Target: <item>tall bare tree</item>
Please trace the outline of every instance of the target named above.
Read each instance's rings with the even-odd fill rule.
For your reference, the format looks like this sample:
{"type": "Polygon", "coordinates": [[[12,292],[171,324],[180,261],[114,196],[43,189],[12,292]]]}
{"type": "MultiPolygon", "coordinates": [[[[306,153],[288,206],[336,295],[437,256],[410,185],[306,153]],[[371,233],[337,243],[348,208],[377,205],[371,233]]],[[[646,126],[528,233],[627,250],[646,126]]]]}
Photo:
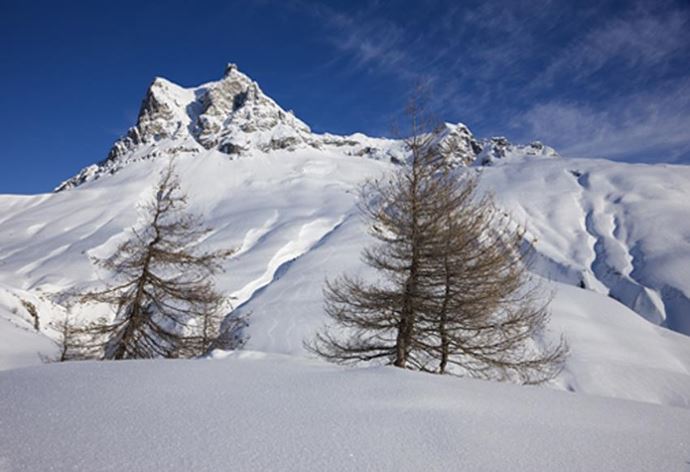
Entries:
{"type": "Polygon", "coordinates": [[[380,282],[372,284],[346,275],[325,283],[325,311],[338,327],[322,330],[305,347],[331,361],[342,363],[354,363],[362,361],[382,360],[398,367],[425,369],[429,362],[429,355],[419,348],[419,330],[420,316],[431,309],[435,287],[428,283],[428,265],[424,262],[438,247],[438,235],[434,229],[437,224],[437,182],[432,176],[441,169],[429,151],[434,135],[422,132],[425,126],[419,122],[420,114],[414,103],[409,110],[412,121],[410,137],[405,141],[410,154],[407,164],[392,172],[388,178],[367,182],[360,190],[360,210],[372,224],[370,233],[378,243],[364,250],[362,257],[365,263],[380,273],[380,282]],[[344,326],[349,331],[344,337],[341,330],[344,326]]]}
{"type": "Polygon", "coordinates": [[[541,339],[549,318],[547,306],[549,298],[527,269],[529,256],[523,230],[495,205],[490,195],[477,196],[477,180],[469,176],[459,176],[451,171],[435,176],[439,182],[438,253],[428,260],[430,273],[434,274],[429,283],[436,286],[435,308],[423,313],[420,325],[424,347],[438,363],[437,371],[490,379],[514,381],[520,383],[538,383],[551,379],[560,372],[567,352],[567,345],[562,338],[558,344],[550,344],[541,339]]]}
{"type": "MultiPolygon", "coordinates": [[[[115,311],[113,320],[108,322],[102,320],[80,327],[75,334],[99,339],[103,359],[170,357],[187,357],[204,354],[220,336],[223,309],[228,301],[214,286],[213,276],[222,271],[222,263],[234,250],[204,251],[197,246],[211,230],[202,224],[201,217],[187,212],[187,197],[182,191],[172,162],[162,173],[152,198],[143,208],[144,224],[132,229],[132,237],[120,244],[110,257],[95,260],[98,265],[112,273],[116,282],[107,288],[82,294],[79,302],[86,303],[96,302],[110,305],[115,311]]],[[[226,319],[223,330],[240,331],[245,325],[244,318],[226,319]]],[[[236,346],[242,343],[242,336],[227,336],[223,339],[235,339],[236,346]]],[[[92,349],[93,341],[81,347],[87,350],[92,349]]]]}
{"type": "Polygon", "coordinates": [[[412,136],[406,141],[410,154],[407,164],[397,169],[389,179],[366,183],[361,192],[362,211],[370,222],[376,244],[363,251],[363,262],[378,272],[378,281],[373,283],[345,275],[325,284],[325,310],[334,325],[318,332],[307,348],[330,361],[348,363],[379,360],[399,367],[535,384],[553,377],[560,371],[566,350],[565,343],[547,347],[538,340],[549,317],[538,286],[528,275],[522,231],[486,197],[476,197],[477,180],[451,169],[448,157],[454,151],[434,145],[435,134],[424,132],[418,108],[412,108],[412,136]]]}

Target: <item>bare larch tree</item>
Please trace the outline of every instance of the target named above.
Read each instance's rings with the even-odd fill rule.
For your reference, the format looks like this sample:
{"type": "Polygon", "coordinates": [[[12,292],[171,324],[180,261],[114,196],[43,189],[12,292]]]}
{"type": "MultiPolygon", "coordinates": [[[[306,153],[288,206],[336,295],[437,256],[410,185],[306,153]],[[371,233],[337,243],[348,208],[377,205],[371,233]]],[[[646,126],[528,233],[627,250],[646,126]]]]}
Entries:
{"type": "Polygon", "coordinates": [[[477,197],[477,178],[446,171],[434,176],[438,182],[438,225],[439,251],[427,260],[430,285],[435,285],[433,308],[420,315],[421,344],[427,353],[439,363],[436,371],[497,380],[507,380],[519,383],[540,383],[555,377],[562,368],[568,347],[562,338],[558,344],[550,344],[541,339],[548,322],[548,296],[528,271],[529,246],[525,240],[524,231],[515,224],[508,215],[497,208],[490,195],[477,197]]]}
{"type": "MultiPolygon", "coordinates": [[[[112,256],[94,261],[113,275],[116,282],[107,288],[82,294],[79,298],[80,303],[105,303],[114,308],[113,321],[100,320],[71,330],[68,334],[77,335],[86,340],[80,345],[71,341],[78,349],[90,354],[97,345],[103,359],[151,358],[160,357],[190,357],[204,354],[220,336],[223,309],[228,301],[214,286],[213,276],[221,272],[223,262],[234,250],[202,251],[198,245],[211,230],[202,224],[201,218],[187,211],[187,201],[172,163],[162,172],[152,199],[143,206],[144,223],[131,230],[132,236],[118,246],[112,256]]],[[[224,321],[223,330],[238,332],[246,325],[243,317],[224,321]]],[[[235,339],[235,346],[222,346],[235,349],[242,343],[243,337],[226,333],[223,339],[235,339]]]]}
{"type": "Polygon", "coordinates": [[[434,299],[434,286],[428,283],[428,265],[423,261],[438,249],[438,236],[434,229],[437,225],[437,183],[433,175],[438,166],[429,161],[433,135],[422,132],[422,125],[416,121],[419,116],[415,108],[411,108],[412,126],[410,137],[406,142],[410,155],[407,165],[401,166],[387,178],[367,182],[360,190],[360,209],[367,219],[372,222],[370,234],[379,242],[363,251],[363,262],[380,273],[379,283],[371,283],[345,275],[325,283],[325,311],[337,326],[319,331],[314,339],[305,344],[308,349],[329,360],[340,363],[381,360],[403,368],[425,369],[429,361],[429,355],[418,348],[420,315],[430,310],[434,299]],[[348,331],[344,337],[342,328],[348,331]]]}
{"type": "Polygon", "coordinates": [[[363,262],[378,273],[377,282],[369,282],[346,274],[325,283],[325,311],[332,323],[305,344],[307,348],[330,361],[347,364],[370,361],[378,361],[405,368],[527,383],[537,383],[550,379],[560,371],[567,350],[564,341],[555,346],[544,345],[539,339],[548,319],[546,304],[538,285],[529,277],[523,233],[493,202],[490,196],[476,197],[477,181],[468,174],[452,170],[447,158],[454,150],[435,145],[435,133],[423,132],[423,123],[418,122],[419,108],[412,107],[412,135],[406,142],[410,155],[407,164],[395,170],[389,178],[366,183],[360,193],[361,210],[371,223],[371,234],[377,243],[363,251],[363,262]]]}

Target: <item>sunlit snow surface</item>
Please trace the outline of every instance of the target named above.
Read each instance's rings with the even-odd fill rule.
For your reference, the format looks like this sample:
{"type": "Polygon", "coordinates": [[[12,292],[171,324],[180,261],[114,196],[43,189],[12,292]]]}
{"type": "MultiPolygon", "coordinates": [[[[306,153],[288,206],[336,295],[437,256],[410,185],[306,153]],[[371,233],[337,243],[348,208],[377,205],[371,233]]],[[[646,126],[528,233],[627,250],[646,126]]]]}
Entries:
{"type": "Polygon", "coordinates": [[[77,362],[0,372],[0,471],[223,471],[450,471],[455,470],[586,471],[684,471],[690,460],[690,410],[566,393],[538,387],[525,387],[403,371],[394,368],[346,369],[297,358],[247,352],[227,359],[186,361],[77,362]]]}
{"type": "MultiPolygon", "coordinates": [[[[496,193],[499,202],[527,227],[537,253],[535,271],[554,281],[553,322],[550,338],[563,331],[571,344],[572,357],[556,386],[584,393],[688,407],[690,403],[690,338],[655,325],[666,325],[687,333],[690,289],[690,168],[682,166],[652,166],[621,164],[600,160],[508,156],[501,162],[468,171],[480,173],[483,187],[496,193]]],[[[251,312],[248,349],[304,357],[303,341],[323,324],[322,283],[326,277],[364,270],[358,253],[370,240],[356,209],[354,187],[365,178],[380,176],[394,166],[384,161],[344,155],[334,151],[304,148],[293,151],[258,152],[234,159],[215,151],[177,158],[177,166],[194,211],[200,212],[215,230],[204,243],[210,248],[234,247],[239,250],[217,282],[222,291],[235,297],[234,306],[242,312],[251,312]]],[[[66,289],[98,284],[109,275],[96,269],[88,256],[107,256],[128,234],[126,230],[138,221],[137,206],[148,196],[167,158],[132,162],[113,175],[106,175],[72,190],[30,197],[0,196],[0,340],[0,369],[39,363],[38,351],[47,354],[55,348],[44,336],[53,336],[48,323],[64,312],[50,301],[61,301],[52,295],[66,289]],[[42,334],[31,332],[32,321],[17,297],[34,302],[39,309],[42,334]]],[[[103,313],[92,311],[77,314],[89,318],[103,313]]]]}

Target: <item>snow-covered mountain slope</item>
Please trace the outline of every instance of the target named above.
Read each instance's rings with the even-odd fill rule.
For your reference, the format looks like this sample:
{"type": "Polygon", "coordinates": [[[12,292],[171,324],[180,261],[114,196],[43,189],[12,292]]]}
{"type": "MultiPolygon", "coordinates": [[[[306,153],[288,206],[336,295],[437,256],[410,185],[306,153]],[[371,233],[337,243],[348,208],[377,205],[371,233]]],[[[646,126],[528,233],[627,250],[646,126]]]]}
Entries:
{"type": "MultiPolygon", "coordinates": [[[[218,281],[221,289],[234,296],[236,309],[251,312],[249,349],[304,356],[302,341],[324,322],[321,291],[324,278],[346,271],[360,271],[359,250],[369,242],[365,226],[355,210],[353,186],[365,176],[377,176],[390,169],[391,163],[307,149],[297,152],[282,151],[231,160],[217,152],[178,158],[177,165],[195,210],[203,213],[215,231],[206,242],[211,248],[238,247],[238,252],[218,281]]],[[[14,293],[37,304],[42,329],[50,336],[49,321],[63,312],[42,303],[49,293],[97,283],[108,274],[98,272],[89,261],[89,255],[105,255],[114,249],[137,218],[137,203],[146,198],[166,160],[135,161],[114,175],[91,182],[69,191],[29,198],[1,197],[13,206],[0,231],[4,257],[0,273],[0,284],[22,290],[14,293]]],[[[573,354],[559,384],[576,391],[669,404],[690,406],[690,343],[686,337],[655,326],[613,299],[589,290],[557,284],[553,305],[555,334],[563,329],[570,341],[573,354]]],[[[33,319],[22,309],[16,297],[4,314],[23,325],[24,333],[32,328],[33,319]]],[[[483,169],[484,176],[508,172],[512,163],[483,169]]],[[[576,226],[578,213],[563,219],[576,226]]]]}
{"type": "MultiPolygon", "coordinates": [[[[55,349],[44,337],[52,335],[50,321],[63,313],[61,291],[100,284],[107,274],[98,271],[88,257],[109,255],[138,219],[137,206],[148,197],[161,169],[173,156],[192,206],[215,230],[204,243],[213,248],[239,248],[218,280],[219,288],[235,298],[235,309],[253,313],[248,331],[250,349],[304,356],[303,342],[324,322],[321,287],[325,277],[364,270],[357,254],[369,242],[366,227],[357,214],[354,188],[366,178],[384,174],[405,157],[402,142],[356,135],[345,137],[312,134],[306,126],[263,94],[255,83],[231,66],[223,79],[188,90],[157,78],[146,97],[136,127],[117,143],[106,160],[79,173],[56,193],[26,197],[0,195],[0,319],[3,339],[31,339],[31,350],[18,341],[0,351],[0,368],[40,362],[37,353],[55,349]],[[40,336],[32,332],[35,321],[19,299],[32,302],[37,307],[40,336]]],[[[500,138],[477,140],[464,125],[446,125],[436,130],[435,146],[455,140],[453,160],[481,176],[481,182],[528,230],[536,251],[535,271],[553,283],[554,336],[562,329],[570,340],[572,355],[558,385],[580,392],[690,407],[690,338],[656,325],[688,333],[690,313],[690,167],[680,166],[651,166],[563,158],[541,142],[519,147],[500,138]]],[[[87,312],[77,316],[96,316],[101,313],[87,312]]]]}
{"type": "Polygon", "coordinates": [[[551,279],[582,286],[617,299],[650,321],[682,333],[690,334],[690,166],[633,164],[615,164],[606,160],[561,158],[550,160],[520,160],[497,169],[484,169],[482,182],[485,189],[495,191],[502,205],[519,221],[526,225],[535,240],[534,245],[537,252],[536,270],[551,279]]]}
{"type": "Polygon", "coordinates": [[[681,471],[687,468],[690,432],[690,410],[570,394],[536,387],[523,387],[410,372],[393,368],[349,369],[280,356],[247,352],[226,359],[96,363],[81,362],[0,372],[0,469],[16,471],[68,470],[83,471],[215,471],[219,470],[344,471],[552,470],[565,471],[681,471]]]}

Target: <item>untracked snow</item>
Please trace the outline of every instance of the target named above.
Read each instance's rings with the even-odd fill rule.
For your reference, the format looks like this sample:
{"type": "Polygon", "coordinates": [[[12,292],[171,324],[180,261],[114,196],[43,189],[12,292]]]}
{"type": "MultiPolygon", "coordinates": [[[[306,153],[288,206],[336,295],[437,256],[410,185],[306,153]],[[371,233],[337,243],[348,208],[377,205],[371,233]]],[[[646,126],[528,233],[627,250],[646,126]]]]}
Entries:
{"type": "Polygon", "coordinates": [[[219,360],[88,362],[45,366],[0,372],[0,471],[18,471],[216,471],[220,470],[347,471],[551,470],[556,471],[684,471],[690,460],[690,410],[578,395],[535,387],[525,387],[417,373],[391,368],[345,369],[299,359],[247,352],[219,360]]]}
{"type": "MultiPolygon", "coordinates": [[[[365,224],[357,213],[355,186],[365,178],[379,176],[393,166],[379,161],[307,149],[294,152],[283,151],[229,160],[219,153],[177,159],[177,165],[194,210],[202,213],[210,226],[216,228],[203,243],[209,248],[234,247],[239,249],[217,281],[221,290],[235,298],[232,305],[240,312],[250,313],[248,349],[305,356],[303,344],[324,322],[322,290],[324,280],[344,272],[365,273],[358,253],[370,242],[365,224]]],[[[543,162],[504,164],[482,169],[481,178],[487,184],[500,178],[499,196],[512,205],[519,220],[529,211],[528,229],[539,238],[534,244],[539,252],[554,262],[536,269],[562,283],[554,282],[553,325],[548,335],[554,338],[562,331],[567,336],[573,354],[556,386],[578,392],[690,407],[690,343],[687,337],[660,328],[606,294],[604,287],[576,288],[579,278],[568,279],[564,274],[579,274],[594,257],[593,242],[586,237],[584,214],[576,212],[580,194],[563,187],[561,198],[546,202],[536,198],[551,190],[545,182],[538,193],[521,188],[520,199],[505,199],[512,187],[527,179],[507,179],[524,167],[531,168],[530,176],[558,174],[579,189],[569,168],[587,166],[588,162],[560,159],[543,162]]],[[[98,285],[109,275],[96,269],[88,257],[108,255],[138,219],[137,205],[146,198],[166,160],[134,162],[116,174],[51,196],[0,198],[13,204],[0,231],[0,241],[5,255],[0,266],[0,281],[9,295],[3,312],[5,337],[15,339],[19,336],[44,339],[39,347],[45,356],[54,351],[56,346],[42,335],[55,336],[49,324],[65,312],[49,300],[61,301],[62,290],[98,285]],[[42,334],[32,333],[32,320],[18,302],[22,296],[38,303],[42,334]]],[[[40,362],[39,355],[4,353],[0,366],[6,368],[40,362]]],[[[93,317],[109,311],[92,307],[79,315],[93,317]]],[[[609,172],[628,169],[624,164],[605,163],[609,172]]],[[[22,344],[21,353],[31,348],[22,344]]]]}

